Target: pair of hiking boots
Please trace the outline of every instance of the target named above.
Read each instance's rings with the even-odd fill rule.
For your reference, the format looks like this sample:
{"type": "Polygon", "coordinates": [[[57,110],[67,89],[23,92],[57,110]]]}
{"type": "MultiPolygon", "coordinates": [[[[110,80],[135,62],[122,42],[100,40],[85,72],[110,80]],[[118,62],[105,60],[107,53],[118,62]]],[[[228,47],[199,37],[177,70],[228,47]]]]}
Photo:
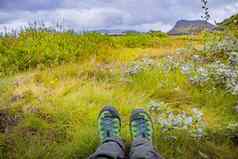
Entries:
{"type": "MultiPolygon", "coordinates": [[[[102,143],[107,139],[110,138],[120,138],[121,132],[121,121],[120,116],[117,110],[113,107],[107,106],[102,109],[98,117],[98,122],[100,139],[102,143]]],[[[152,121],[148,113],[147,113],[142,109],[137,109],[132,112],[130,119],[130,129],[131,135],[133,140],[137,138],[137,137],[141,137],[146,139],[152,142],[153,134],[153,130],[152,121]]]]}

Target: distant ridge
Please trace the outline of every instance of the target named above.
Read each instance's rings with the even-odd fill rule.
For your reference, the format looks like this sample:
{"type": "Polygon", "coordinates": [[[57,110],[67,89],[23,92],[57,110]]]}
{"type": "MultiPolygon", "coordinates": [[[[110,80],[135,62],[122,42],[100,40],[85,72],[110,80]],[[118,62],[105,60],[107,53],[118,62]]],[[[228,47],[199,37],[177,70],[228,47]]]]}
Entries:
{"type": "Polygon", "coordinates": [[[99,30],[94,30],[90,32],[95,32],[108,35],[124,35],[128,33],[137,33],[137,31],[133,30],[127,30],[113,29],[103,29],[99,30]]]}
{"type": "Polygon", "coordinates": [[[206,22],[207,21],[197,20],[181,20],[177,22],[173,28],[173,29],[168,32],[169,35],[186,35],[195,34],[199,33],[204,30],[212,30],[215,26],[210,23],[206,22]]]}
{"type": "Polygon", "coordinates": [[[226,19],[220,23],[218,23],[218,27],[217,25],[216,30],[222,30],[227,28],[228,29],[238,30],[238,14],[236,14],[226,19]]]}

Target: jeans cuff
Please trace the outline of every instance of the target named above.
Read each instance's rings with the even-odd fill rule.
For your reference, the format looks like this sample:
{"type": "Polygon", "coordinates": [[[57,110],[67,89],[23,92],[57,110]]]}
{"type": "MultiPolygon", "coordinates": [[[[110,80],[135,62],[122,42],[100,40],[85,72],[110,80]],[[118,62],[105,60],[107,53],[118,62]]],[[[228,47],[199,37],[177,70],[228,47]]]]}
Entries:
{"type": "Polygon", "coordinates": [[[122,139],[118,137],[113,137],[115,138],[107,138],[102,142],[105,143],[110,142],[114,142],[118,144],[123,151],[125,151],[125,147],[124,143],[122,139]]]}

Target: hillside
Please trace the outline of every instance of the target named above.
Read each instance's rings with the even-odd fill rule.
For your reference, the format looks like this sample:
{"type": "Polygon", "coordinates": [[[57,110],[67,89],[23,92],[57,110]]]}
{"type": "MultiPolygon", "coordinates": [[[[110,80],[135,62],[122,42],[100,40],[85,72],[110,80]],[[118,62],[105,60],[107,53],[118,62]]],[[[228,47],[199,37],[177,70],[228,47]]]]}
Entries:
{"type": "Polygon", "coordinates": [[[238,30],[238,14],[232,16],[231,17],[224,20],[223,22],[219,23],[218,24],[217,30],[218,29],[227,29],[225,28],[229,29],[227,28],[231,29],[238,30]]]}
{"type": "Polygon", "coordinates": [[[49,32],[35,29],[23,31],[17,37],[11,36],[0,37],[0,159],[7,159],[84,159],[94,152],[99,144],[97,129],[97,115],[104,105],[114,105],[121,114],[122,122],[122,136],[128,147],[131,140],[129,129],[129,117],[132,110],[139,107],[149,112],[153,120],[155,130],[154,145],[165,159],[207,159],[212,158],[223,159],[235,159],[238,155],[237,139],[238,121],[237,109],[238,95],[238,56],[237,49],[238,39],[219,33],[215,34],[210,33],[194,36],[168,36],[159,32],[153,32],[146,34],[130,34],[123,36],[110,36],[92,33],[78,35],[71,32],[49,32]]]}
{"type": "Polygon", "coordinates": [[[181,20],[179,21],[175,24],[175,26],[167,33],[170,35],[184,35],[197,34],[204,30],[212,30],[214,27],[215,26],[211,24],[201,20],[181,20]]]}

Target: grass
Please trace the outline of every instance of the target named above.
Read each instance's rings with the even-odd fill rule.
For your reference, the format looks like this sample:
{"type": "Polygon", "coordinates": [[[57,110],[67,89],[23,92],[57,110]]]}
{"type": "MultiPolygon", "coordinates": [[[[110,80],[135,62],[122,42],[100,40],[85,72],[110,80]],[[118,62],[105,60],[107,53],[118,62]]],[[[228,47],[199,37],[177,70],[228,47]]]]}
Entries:
{"type": "Polygon", "coordinates": [[[129,115],[134,108],[141,107],[147,109],[146,105],[152,100],[165,101],[171,109],[180,112],[189,110],[194,107],[201,108],[205,115],[205,120],[208,126],[209,132],[203,140],[197,140],[189,136],[186,131],[176,131],[169,134],[176,136],[177,140],[168,140],[163,132],[156,125],[155,146],[165,158],[198,158],[219,158],[234,159],[238,154],[237,146],[225,134],[226,125],[233,121],[238,121],[238,117],[233,111],[233,107],[238,98],[227,93],[221,88],[213,90],[210,85],[201,88],[192,86],[185,76],[177,70],[171,71],[166,74],[159,68],[147,70],[128,78],[124,74],[126,65],[134,60],[150,56],[160,61],[163,56],[174,54],[178,48],[185,47],[191,43],[199,48],[202,44],[202,37],[174,37],[146,35],[130,35],[119,37],[109,37],[96,34],[76,35],[69,33],[38,33],[24,32],[18,38],[6,37],[0,39],[0,55],[4,58],[0,59],[2,76],[0,82],[0,126],[5,128],[0,134],[0,158],[34,159],[39,158],[49,159],[56,158],[85,158],[95,151],[100,142],[97,133],[97,114],[104,105],[110,104],[116,106],[121,115],[123,124],[122,135],[128,145],[131,139],[129,134],[129,115]]]}

